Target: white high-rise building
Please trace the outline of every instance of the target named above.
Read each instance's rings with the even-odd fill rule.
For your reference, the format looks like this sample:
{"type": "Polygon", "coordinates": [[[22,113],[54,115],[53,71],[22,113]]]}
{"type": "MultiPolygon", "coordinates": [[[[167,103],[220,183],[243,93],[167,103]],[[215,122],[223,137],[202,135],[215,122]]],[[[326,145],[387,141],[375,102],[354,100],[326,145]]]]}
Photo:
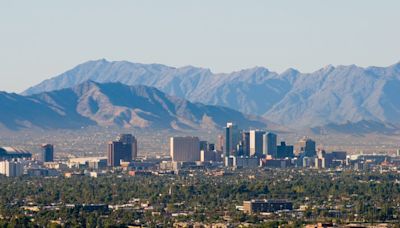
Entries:
{"type": "Polygon", "coordinates": [[[16,161],[10,161],[6,160],[0,162],[0,174],[2,174],[8,177],[15,177],[23,175],[23,166],[20,162],[16,161]]]}
{"type": "Polygon", "coordinates": [[[170,140],[170,155],[173,161],[185,162],[189,162],[200,161],[200,147],[199,138],[197,137],[171,137],[170,140]]]}
{"type": "Polygon", "coordinates": [[[261,157],[263,154],[263,136],[265,133],[265,131],[254,130],[250,130],[250,156],[261,157]]]}

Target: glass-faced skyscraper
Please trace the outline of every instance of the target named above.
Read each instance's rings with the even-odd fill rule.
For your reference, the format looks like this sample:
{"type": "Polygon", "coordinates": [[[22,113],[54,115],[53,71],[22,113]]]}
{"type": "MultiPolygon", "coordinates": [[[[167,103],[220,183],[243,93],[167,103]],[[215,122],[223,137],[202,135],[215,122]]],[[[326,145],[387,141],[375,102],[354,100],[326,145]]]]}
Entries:
{"type": "Polygon", "coordinates": [[[108,142],[108,146],[107,157],[108,166],[120,166],[120,162],[121,160],[129,162],[135,159],[136,159],[138,151],[137,146],[137,141],[135,137],[131,134],[120,134],[115,141],[108,142]]]}
{"type": "Polygon", "coordinates": [[[43,144],[41,145],[42,155],[42,161],[45,162],[53,162],[54,160],[54,146],[51,144],[43,144]]]}
{"type": "Polygon", "coordinates": [[[243,154],[241,155],[246,156],[250,156],[250,132],[246,131],[242,133],[243,149],[243,154]]]}
{"type": "Polygon", "coordinates": [[[283,140],[279,146],[277,146],[277,158],[284,158],[288,157],[289,158],[293,158],[294,156],[294,152],[293,154],[294,148],[294,147],[290,145],[291,146],[287,145],[286,144],[283,140]]]}
{"type": "Polygon", "coordinates": [[[250,156],[255,157],[262,157],[263,153],[263,136],[265,133],[264,131],[256,130],[250,130],[250,156]]]}
{"type": "Polygon", "coordinates": [[[277,135],[271,132],[269,132],[263,135],[263,154],[265,155],[269,155],[276,159],[277,155],[277,135]]]}
{"type": "Polygon", "coordinates": [[[129,159],[132,160],[136,159],[137,157],[138,152],[137,141],[135,137],[131,134],[121,134],[117,137],[117,141],[122,142],[125,146],[126,144],[127,150],[130,150],[130,155],[129,159]]]}
{"type": "Polygon", "coordinates": [[[303,156],[308,157],[312,157],[316,156],[316,142],[309,138],[305,137],[304,137],[299,141],[300,151],[300,152],[303,156]]]}
{"type": "Polygon", "coordinates": [[[236,155],[237,151],[237,146],[239,143],[241,139],[241,135],[237,125],[234,124],[229,122],[226,127],[225,130],[225,156],[228,157],[231,155],[236,155]]]}
{"type": "Polygon", "coordinates": [[[107,165],[111,167],[121,166],[120,165],[121,160],[125,160],[126,159],[126,155],[122,142],[116,141],[110,141],[109,143],[108,141],[107,161],[107,165]]]}

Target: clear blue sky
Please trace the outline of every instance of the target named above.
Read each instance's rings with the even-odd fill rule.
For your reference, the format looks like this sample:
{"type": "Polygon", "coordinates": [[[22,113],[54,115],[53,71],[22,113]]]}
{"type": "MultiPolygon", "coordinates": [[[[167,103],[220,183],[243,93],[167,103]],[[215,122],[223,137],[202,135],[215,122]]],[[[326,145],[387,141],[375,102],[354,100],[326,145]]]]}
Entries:
{"type": "Polygon", "coordinates": [[[103,58],[110,60],[125,60],[146,63],[161,63],[173,66],[191,65],[210,68],[213,72],[227,72],[255,66],[264,66],[274,71],[280,72],[290,67],[296,68],[303,72],[314,71],[328,64],[338,65],[347,64],[387,66],[400,61],[400,0],[277,0],[273,1],[263,0],[175,0],[143,1],[129,0],[114,1],[92,0],[67,0],[63,1],[45,0],[34,1],[0,0],[0,90],[19,92],[45,79],[61,73],[84,61],[103,58]]]}

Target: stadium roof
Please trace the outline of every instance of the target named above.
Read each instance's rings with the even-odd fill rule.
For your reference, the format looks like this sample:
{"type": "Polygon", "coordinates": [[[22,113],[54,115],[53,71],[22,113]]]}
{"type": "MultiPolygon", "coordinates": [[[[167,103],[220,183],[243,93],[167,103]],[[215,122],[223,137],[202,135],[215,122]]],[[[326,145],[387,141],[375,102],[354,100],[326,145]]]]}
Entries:
{"type": "Polygon", "coordinates": [[[13,147],[0,147],[0,157],[30,157],[33,155],[30,152],[25,150],[13,147]]]}

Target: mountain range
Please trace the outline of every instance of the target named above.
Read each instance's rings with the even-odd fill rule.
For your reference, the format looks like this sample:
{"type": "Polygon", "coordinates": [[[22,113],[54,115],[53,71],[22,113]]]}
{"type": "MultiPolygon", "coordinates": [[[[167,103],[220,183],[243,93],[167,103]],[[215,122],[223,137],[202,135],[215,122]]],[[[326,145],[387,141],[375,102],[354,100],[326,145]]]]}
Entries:
{"type": "Polygon", "coordinates": [[[43,82],[26,90],[23,94],[30,95],[73,87],[89,80],[100,83],[119,82],[126,85],[144,85],[154,87],[167,94],[194,102],[227,107],[248,114],[261,116],[266,119],[293,128],[317,128],[344,126],[359,123],[364,127],[366,122],[376,127],[375,123],[379,123],[384,126],[392,124],[396,125],[400,124],[400,63],[385,67],[369,67],[365,68],[352,65],[335,67],[330,65],[311,73],[302,73],[294,69],[289,69],[281,73],[272,72],[262,67],[256,67],[235,72],[215,74],[208,69],[189,66],[178,68],[157,64],[143,64],[124,61],[108,61],[103,59],[83,63],[64,73],[43,82]]]}
{"type": "Polygon", "coordinates": [[[251,127],[266,127],[267,122],[263,118],[246,115],[229,108],[190,102],[184,99],[168,95],[155,88],[141,85],[130,86],[119,83],[98,83],[91,81],[86,81],[73,87],[30,95],[24,96],[13,93],[0,92],[0,125],[9,129],[16,130],[35,127],[46,129],[65,128],[75,129],[90,126],[97,126],[110,127],[114,126],[128,128],[175,129],[180,130],[220,128],[229,121],[234,121],[242,126],[251,127]]]}

